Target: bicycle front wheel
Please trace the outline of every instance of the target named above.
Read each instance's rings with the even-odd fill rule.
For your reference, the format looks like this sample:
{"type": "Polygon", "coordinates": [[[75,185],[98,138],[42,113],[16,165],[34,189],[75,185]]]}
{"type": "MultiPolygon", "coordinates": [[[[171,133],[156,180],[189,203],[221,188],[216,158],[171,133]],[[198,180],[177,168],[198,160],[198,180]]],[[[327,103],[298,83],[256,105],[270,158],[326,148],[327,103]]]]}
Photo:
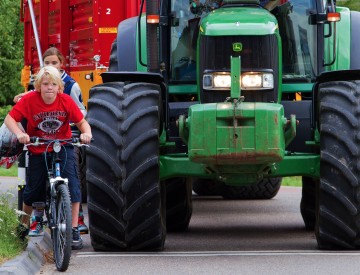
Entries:
{"type": "Polygon", "coordinates": [[[53,217],[55,222],[55,227],[53,231],[53,237],[52,239],[53,243],[54,257],[57,270],[62,271],[66,271],[68,267],[70,260],[71,253],[72,233],[72,225],[71,204],[68,186],[64,184],[60,184],[57,191],[56,208],[56,213],[53,213],[53,217]]]}

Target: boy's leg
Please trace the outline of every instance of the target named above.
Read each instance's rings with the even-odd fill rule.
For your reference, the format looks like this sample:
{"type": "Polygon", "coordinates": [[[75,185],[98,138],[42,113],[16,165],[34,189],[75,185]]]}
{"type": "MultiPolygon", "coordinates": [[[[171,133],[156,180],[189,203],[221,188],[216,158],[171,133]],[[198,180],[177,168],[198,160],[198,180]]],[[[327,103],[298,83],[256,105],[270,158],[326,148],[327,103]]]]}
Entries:
{"type": "Polygon", "coordinates": [[[72,227],[78,227],[78,218],[79,212],[80,202],[75,202],[73,203],[72,204],[72,227]]]}
{"type": "MultiPolygon", "coordinates": [[[[47,174],[44,155],[33,155],[29,154],[29,164],[25,188],[23,194],[23,210],[26,214],[21,217],[21,223],[19,227],[19,237],[23,240],[29,231],[29,227],[30,217],[34,208],[33,205],[34,202],[45,202],[46,192],[46,187],[45,183],[47,178],[47,174]]],[[[37,221],[40,227],[39,228],[37,223],[32,226],[35,232],[29,235],[35,236],[40,234],[36,233],[42,230],[42,226],[43,206],[41,207],[36,207],[35,214],[39,217],[37,221]]],[[[34,217],[34,221],[36,221],[36,217],[34,217]]]]}
{"type": "Polygon", "coordinates": [[[43,218],[44,214],[45,202],[34,202],[32,205],[33,210],[33,214],[30,227],[29,235],[30,237],[34,237],[38,236],[43,235],[43,218]]]}
{"type": "Polygon", "coordinates": [[[24,203],[23,204],[23,212],[27,213],[25,214],[27,215],[22,215],[21,219],[21,223],[27,226],[27,227],[29,226],[30,218],[30,217],[32,213],[32,208],[33,210],[32,206],[29,206],[24,203]]]}
{"type": "Polygon", "coordinates": [[[21,217],[20,223],[17,229],[17,233],[18,237],[22,240],[24,240],[27,235],[28,237],[29,231],[29,224],[30,216],[32,212],[32,207],[27,205],[24,202],[23,205],[23,212],[26,212],[21,217]]]}
{"type": "Polygon", "coordinates": [[[72,249],[77,250],[82,248],[83,246],[82,240],[80,234],[80,232],[78,228],[78,218],[79,212],[80,202],[73,202],[72,205],[72,249]]]}
{"type": "Polygon", "coordinates": [[[89,231],[87,225],[85,223],[82,207],[82,205],[80,202],[80,206],[78,218],[78,227],[81,235],[82,234],[88,234],[89,231]]]}

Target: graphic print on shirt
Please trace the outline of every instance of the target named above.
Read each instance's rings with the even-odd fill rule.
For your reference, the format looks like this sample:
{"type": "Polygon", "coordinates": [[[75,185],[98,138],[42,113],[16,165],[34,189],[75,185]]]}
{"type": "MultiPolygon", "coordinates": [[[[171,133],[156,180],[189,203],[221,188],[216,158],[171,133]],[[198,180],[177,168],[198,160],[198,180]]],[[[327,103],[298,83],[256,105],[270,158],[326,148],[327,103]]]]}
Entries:
{"type": "Polygon", "coordinates": [[[35,122],[36,122],[38,126],[37,127],[47,135],[49,136],[54,134],[57,133],[60,128],[63,124],[67,116],[67,112],[61,111],[52,111],[50,112],[43,112],[36,114],[33,118],[35,122]]]}

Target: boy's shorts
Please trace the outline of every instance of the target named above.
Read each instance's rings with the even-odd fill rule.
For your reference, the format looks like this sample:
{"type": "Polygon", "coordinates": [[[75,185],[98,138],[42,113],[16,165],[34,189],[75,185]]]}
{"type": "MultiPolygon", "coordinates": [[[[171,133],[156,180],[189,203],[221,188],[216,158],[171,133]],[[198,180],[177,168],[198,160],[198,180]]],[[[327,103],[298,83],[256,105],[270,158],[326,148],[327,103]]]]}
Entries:
{"type": "MultiPolygon", "coordinates": [[[[46,202],[46,181],[48,178],[44,152],[43,154],[36,155],[29,153],[29,163],[27,171],[27,177],[26,184],[23,195],[23,200],[26,205],[31,206],[35,202],[46,202]]],[[[81,202],[80,182],[78,177],[75,158],[74,153],[74,148],[69,146],[64,146],[59,154],[61,161],[60,167],[61,171],[61,178],[68,178],[68,183],[71,200],[71,202],[81,202]]],[[[47,158],[48,162],[48,168],[51,165],[52,153],[46,153],[47,158]]]]}

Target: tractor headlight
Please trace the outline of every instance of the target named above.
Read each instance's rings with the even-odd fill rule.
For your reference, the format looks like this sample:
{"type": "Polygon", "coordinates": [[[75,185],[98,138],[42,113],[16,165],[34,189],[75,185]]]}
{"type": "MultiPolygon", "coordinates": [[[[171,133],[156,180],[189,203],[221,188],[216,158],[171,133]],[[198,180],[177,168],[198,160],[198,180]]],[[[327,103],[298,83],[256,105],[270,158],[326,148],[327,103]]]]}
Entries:
{"type": "Polygon", "coordinates": [[[241,76],[241,88],[244,89],[257,89],[255,90],[262,89],[273,89],[274,87],[274,81],[273,74],[271,73],[254,72],[251,72],[247,73],[243,73],[241,76]]]}
{"type": "Polygon", "coordinates": [[[203,77],[203,88],[208,90],[212,90],[223,89],[229,90],[231,86],[231,77],[229,73],[213,73],[211,74],[205,74],[203,77]]]}
{"type": "Polygon", "coordinates": [[[231,86],[231,78],[229,74],[216,74],[218,75],[214,75],[214,87],[217,88],[230,88],[231,86]]]}
{"type": "MultiPolygon", "coordinates": [[[[272,73],[266,72],[246,72],[241,75],[241,89],[248,90],[274,89],[274,78],[272,73]]],[[[231,86],[231,77],[230,73],[226,72],[217,72],[215,73],[210,73],[204,74],[203,79],[203,89],[208,90],[230,90],[231,86]]]]}

